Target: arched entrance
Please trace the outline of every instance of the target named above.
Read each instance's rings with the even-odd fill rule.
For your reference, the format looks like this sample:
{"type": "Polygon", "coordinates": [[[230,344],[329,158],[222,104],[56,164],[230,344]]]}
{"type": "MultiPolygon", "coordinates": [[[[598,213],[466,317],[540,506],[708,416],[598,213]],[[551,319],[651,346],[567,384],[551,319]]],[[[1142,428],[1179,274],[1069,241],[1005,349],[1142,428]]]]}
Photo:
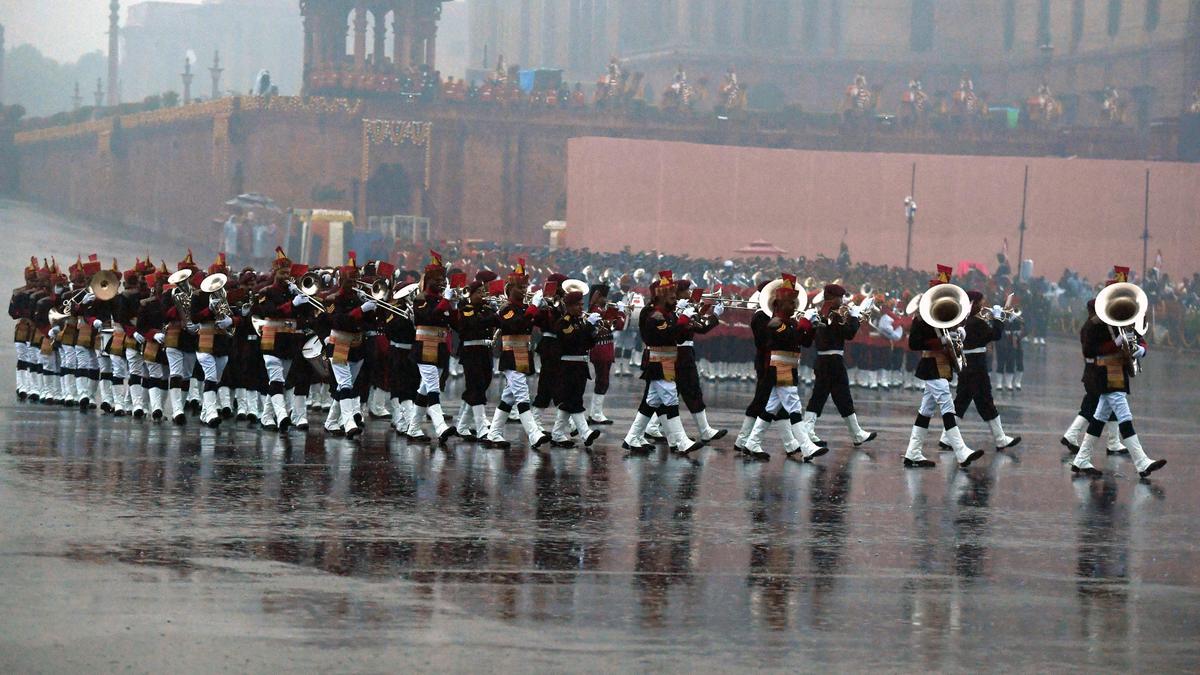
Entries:
{"type": "Polygon", "coordinates": [[[388,163],[379,165],[374,171],[366,185],[366,217],[379,216],[412,215],[419,213],[420,209],[414,204],[414,186],[403,166],[399,164],[388,163]]]}

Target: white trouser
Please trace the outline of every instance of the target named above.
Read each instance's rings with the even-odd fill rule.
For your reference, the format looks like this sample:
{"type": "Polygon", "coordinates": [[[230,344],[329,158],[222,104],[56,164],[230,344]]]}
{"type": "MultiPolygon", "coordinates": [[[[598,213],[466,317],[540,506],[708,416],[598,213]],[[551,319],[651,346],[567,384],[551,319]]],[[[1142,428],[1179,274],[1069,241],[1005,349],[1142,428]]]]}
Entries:
{"type": "Polygon", "coordinates": [[[932,418],[940,411],[940,415],[951,414],[955,412],[948,380],[944,379],[936,379],[932,380],[924,380],[924,391],[919,410],[919,415],[932,418]]]}
{"type": "Polygon", "coordinates": [[[119,380],[125,380],[130,373],[129,365],[125,357],[109,355],[109,360],[111,364],[111,373],[119,380]]]}
{"type": "Polygon", "coordinates": [[[781,408],[790,414],[802,413],[802,405],[797,386],[777,386],[772,389],[764,409],[769,413],[774,414],[781,408]]]}
{"type": "Polygon", "coordinates": [[[1095,420],[1108,420],[1110,414],[1114,414],[1118,422],[1130,422],[1133,418],[1128,402],[1128,396],[1124,391],[1101,394],[1094,416],[1095,420]]]}
{"type": "Polygon", "coordinates": [[[112,361],[110,355],[106,352],[102,350],[94,350],[94,358],[101,375],[113,373],[112,361]]]}
{"type": "Polygon", "coordinates": [[[166,352],[170,376],[174,378],[180,378],[184,380],[190,379],[196,363],[197,355],[193,352],[186,352],[173,348],[166,348],[166,352]]]}
{"type": "Polygon", "coordinates": [[[283,383],[290,369],[292,361],[289,359],[285,360],[273,355],[267,354],[262,355],[267,372],[269,382],[273,382],[283,383]]]}
{"type": "Polygon", "coordinates": [[[59,371],[59,360],[57,351],[53,351],[49,354],[42,354],[39,350],[38,355],[38,361],[43,369],[45,374],[50,375],[57,375],[59,371]]]}
{"type": "Polygon", "coordinates": [[[211,383],[216,384],[220,382],[223,373],[227,365],[229,356],[215,356],[211,354],[202,352],[198,352],[195,357],[203,372],[205,381],[211,383]]]}
{"type": "Polygon", "coordinates": [[[438,366],[427,364],[418,364],[418,367],[421,380],[418,390],[418,394],[422,395],[435,394],[440,394],[440,372],[438,366]]]}
{"type": "Polygon", "coordinates": [[[72,346],[62,346],[55,350],[60,353],[59,361],[63,369],[73,369],[79,367],[76,347],[72,346]]]}
{"type": "Polygon", "coordinates": [[[96,359],[94,350],[89,346],[75,346],[76,356],[76,368],[88,370],[93,370],[98,369],[99,365],[96,359]]]}
{"type": "Polygon", "coordinates": [[[353,390],[358,376],[363,364],[362,360],[350,361],[345,364],[331,363],[331,368],[334,380],[336,384],[337,390],[353,390]]]}
{"type": "Polygon", "coordinates": [[[646,400],[647,404],[656,408],[666,406],[677,406],[679,402],[677,387],[675,382],[663,380],[655,380],[650,382],[646,400]]]}
{"type": "Polygon", "coordinates": [[[530,403],[529,388],[526,374],[515,370],[507,370],[502,372],[505,379],[505,384],[500,399],[504,403],[510,406],[515,406],[520,403],[530,403]]]}
{"type": "Polygon", "coordinates": [[[128,365],[130,375],[136,375],[140,377],[146,377],[146,371],[145,362],[141,353],[135,349],[127,348],[125,351],[125,359],[128,365]]]}
{"type": "Polygon", "coordinates": [[[165,375],[163,364],[155,362],[145,362],[144,364],[148,377],[154,379],[163,379],[165,375]]]}

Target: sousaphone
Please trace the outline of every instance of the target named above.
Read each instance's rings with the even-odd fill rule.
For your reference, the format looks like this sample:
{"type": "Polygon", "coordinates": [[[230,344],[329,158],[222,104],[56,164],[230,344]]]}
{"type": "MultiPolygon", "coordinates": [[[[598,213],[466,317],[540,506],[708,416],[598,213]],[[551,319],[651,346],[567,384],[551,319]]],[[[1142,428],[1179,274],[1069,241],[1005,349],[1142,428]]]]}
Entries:
{"type": "Polygon", "coordinates": [[[92,276],[89,285],[89,290],[99,301],[107,301],[113,299],[119,292],[121,278],[119,274],[110,270],[101,270],[92,276]]]}

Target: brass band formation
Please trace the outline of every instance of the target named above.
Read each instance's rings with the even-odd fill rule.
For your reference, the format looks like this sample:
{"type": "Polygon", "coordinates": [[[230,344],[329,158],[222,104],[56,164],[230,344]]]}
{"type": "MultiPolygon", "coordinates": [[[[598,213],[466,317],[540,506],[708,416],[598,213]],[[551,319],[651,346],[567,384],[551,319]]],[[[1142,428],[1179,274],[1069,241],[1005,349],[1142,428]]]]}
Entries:
{"type": "MultiPolygon", "coordinates": [[[[749,300],[707,292],[660,270],[644,296],[633,292],[612,303],[607,288],[549,273],[534,291],[522,258],[504,278],[486,269],[473,276],[448,272],[436,251],[416,283],[403,283],[396,267],[381,260],[358,265],[353,252],[343,266],[309,270],[278,250],[270,271],[230,273],[223,254],[204,273],[189,252],[173,273],[147,259],[122,272],[116,261],[105,270],[95,254],[61,272],[56,262],[31,258],[24,285],[13,292],[9,313],[16,320],[17,394],[23,400],[185,425],[190,412],[211,428],[238,419],[281,433],[307,429],[309,409],[328,410],[322,425],[329,434],[353,438],[361,434],[369,417],[387,417],[396,433],[416,442],[445,443],[453,436],[494,448],[511,447],[504,425],[517,420],[529,448],[593,446],[610,420],[603,413],[616,333],[635,331],[645,345],[640,362],[645,391],[621,447],[633,454],[649,454],[660,440],[684,456],[727,435],[709,424],[703,402],[695,339],[718,325],[726,308],[751,311],[757,385],[733,446],[748,459],[769,459],[768,447],[780,447],[789,458],[809,462],[829,451],[815,427],[831,398],[856,448],[877,438],[858,422],[843,355],[863,325],[895,344],[907,339],[912,375],[924,390],[903,457],[905,468],[936,466],[923,452],[930,422],[939,415],[944,427],[937,444],[965,468],[984,454],[966,445],[957,423],[973,402],[1000,452],[1021,442],[1005,432],[992,397],[987,345],[1002,340],[1006,324],[1021,316],[1009,299],[1003,306],[951,283],[951,268],[939,265],[936,278],[902,310],[892,301],[885,307],[868,291],[856,302],[838,282],[807,290],[791,274],[766,282],[749,300]],[[440,401],[452,353],[464,377],[458,419],[449,421],[440,401]],[[697,426],[694,439],[685,428],[679,407],[683,399],[697,426]],[[488,393],[497,375],[504,385],[489,416],[488,393]],[[360,385],[364,372],[382,374],[386,387],[360,385]],[[808,403],[800,401],[801,373],[813,383],[808,403]],[[590,407],[583,404],[589,379],[595,378],[590,407]],[[556,410],[549,432],[542,425],[551,406],[556,410]],[[816,354],[805,362],[802,349],[816,354]]],[[[1091,460],[1104,435],[1108,454],[1128,453],[1142,479],[1167,463],[1148,458],[1135,431],[1127,395],[1145,352],[1146,294],[1128,281],[1128,268],[1116,267],[1108,286],[1088,303],[1089,317],[1080,330],[1085,394],[1077,416],[1060,441],[1074,453],[1073,473],[1101,476],[1091,460]]]]}

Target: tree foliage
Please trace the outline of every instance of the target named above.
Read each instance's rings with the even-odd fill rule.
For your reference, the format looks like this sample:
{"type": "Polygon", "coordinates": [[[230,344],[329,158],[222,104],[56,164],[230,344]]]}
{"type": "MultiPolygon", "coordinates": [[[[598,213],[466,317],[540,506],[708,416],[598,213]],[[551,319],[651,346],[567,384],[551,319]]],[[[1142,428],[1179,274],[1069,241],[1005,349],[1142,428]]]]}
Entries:
{"type": "Polygon", "coordinates": [[[86,54],[73,64],[63,64],[44,56],[35,46],[24,44],[9,50],[5,56],[5,104],[22,104],[30,117],[45,116],[72,110],[75,84],[79,83],[83,104],[93,104],[97,78],[104,78],[106,71],[106,58],[99,50],[86,54]]]}

